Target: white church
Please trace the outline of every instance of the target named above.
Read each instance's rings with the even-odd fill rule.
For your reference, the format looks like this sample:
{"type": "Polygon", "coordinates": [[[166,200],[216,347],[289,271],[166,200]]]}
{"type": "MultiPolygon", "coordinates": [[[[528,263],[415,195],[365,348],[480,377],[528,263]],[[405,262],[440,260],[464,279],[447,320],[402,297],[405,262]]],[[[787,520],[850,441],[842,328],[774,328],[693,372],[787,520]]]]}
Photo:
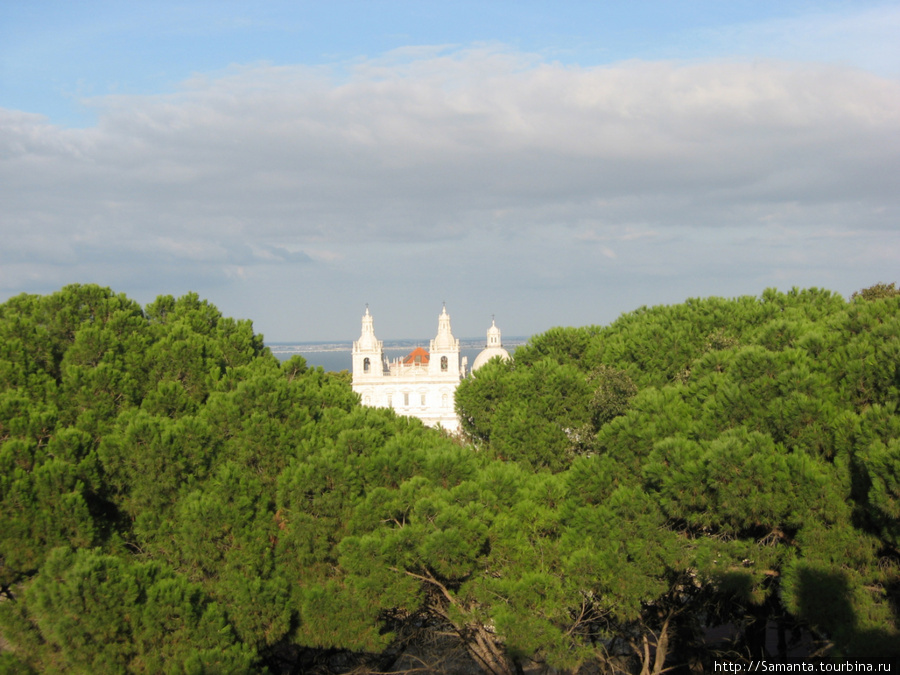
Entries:
{"type": "MultiPolygon", "coordinates": [[[[354,342],[352,352],[352,389],[359,394],[364,405],[376,407],[390,407],[400,414],[417,417],[430,426],[440,426],[452,432],[458,431],[459,425],[454,406],[455,390],[462,379],[468,375],[467,357],[460,358],[460,343],[452,334],[450,319],[445,306],[439,316],[437,336],[430,341],[429,351],[417,347],[409,355],[388,362],[384,356],[383,343],[375,337],[373,319],[367,306],[363,317],[360,339],[354,342]]],[[[500,331],[492,320],[492,326],[487,332],[487,346],[478,355],[472,365],[472,373],[496,355],[508,360],[510,354],[502,347],[500,331]]]]}

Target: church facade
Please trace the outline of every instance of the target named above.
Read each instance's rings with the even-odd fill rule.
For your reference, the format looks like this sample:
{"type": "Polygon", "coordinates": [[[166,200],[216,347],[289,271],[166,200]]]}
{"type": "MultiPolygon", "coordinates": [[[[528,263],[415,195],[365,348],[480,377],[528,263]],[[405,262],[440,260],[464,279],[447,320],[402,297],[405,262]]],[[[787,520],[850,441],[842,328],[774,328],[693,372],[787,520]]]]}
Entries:
{"type": "MultiPolygon", "coordinates": [[[[466,357],[460,357],[460,341],[453,336],[449,317],[445,306],[438,318],[438,329],[436,337],[430,341],[429,350],[418,348],[407,355],[390,362],[384,356],[383,342],[375,337],[373,318],[367,308],[363,318],[360,338],[352,344],[352,389],[360,395],[363,405],[392,408],[399,414],[417,417],[430,426],[440,426],[452,432],[458,431],[459,423],[455,412],[454,401],[456,387],[467,374],[468,365],[466,357]]],[[[476,368],[493,356],[510,357],[501,347],[499,330],[493,324],[488,333],[488,346],[475,360],[476,368]]]]}

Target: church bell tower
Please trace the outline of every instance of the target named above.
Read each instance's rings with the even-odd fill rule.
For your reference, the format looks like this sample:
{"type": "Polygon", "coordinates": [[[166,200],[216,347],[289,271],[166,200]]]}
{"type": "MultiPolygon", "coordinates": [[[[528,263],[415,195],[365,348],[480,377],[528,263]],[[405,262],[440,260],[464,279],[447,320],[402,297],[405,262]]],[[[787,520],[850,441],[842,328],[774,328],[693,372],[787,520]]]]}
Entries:
{"type": "Polygon", "coordinates": [[[362,319],[362,326],[360,338],[353,343],[352,354],[352,374],[354,383],[384,376],[383,342],[375,338],[373,319],[370,313],[367,304],[365,313],[362,319]]]}
{"type": "Polygon", "coordinates": [[[459,357],[460,349],[459,340],[453,337],[450,322],[450,318],[444,306],[440,315],[437,336],[430,341],[429,358],[429,375],[441,377],[454,378],[457,382],[461,374],[459,357]]]}

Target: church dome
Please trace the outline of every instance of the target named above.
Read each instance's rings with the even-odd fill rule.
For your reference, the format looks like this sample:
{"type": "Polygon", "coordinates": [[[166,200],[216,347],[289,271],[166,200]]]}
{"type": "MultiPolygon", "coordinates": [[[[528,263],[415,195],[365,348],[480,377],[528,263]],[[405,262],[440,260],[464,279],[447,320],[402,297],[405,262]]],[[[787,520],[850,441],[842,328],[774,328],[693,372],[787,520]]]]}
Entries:
{"type": "Polygon", "coordinates": [[[500,329],[496,327],[494,320],[492,318],[492,325],[487,332],[487,345],[485,349],[480,352],[474,361],[471,370],[475,371],[493,358],[498,356],[507,361],[510,357],[509,353],[502,346],[500,329]]]}

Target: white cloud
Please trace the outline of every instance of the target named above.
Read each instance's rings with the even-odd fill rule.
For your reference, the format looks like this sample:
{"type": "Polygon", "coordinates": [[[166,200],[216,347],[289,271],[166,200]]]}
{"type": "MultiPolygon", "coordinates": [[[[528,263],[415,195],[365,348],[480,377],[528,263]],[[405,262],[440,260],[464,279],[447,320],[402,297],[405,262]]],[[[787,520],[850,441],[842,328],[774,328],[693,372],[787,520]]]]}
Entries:
{"type": "MultiPolygon", "coordinates": [[[[722,270],[705,242],[715,241],[736,255],[731,273],[759,284],[770,249],[759,242],[744,250],[728,248],[752,236],[769,237],[774,225],[810,235],[828,232],[828,242],[792,264],[809,266],[809,277],[832,261],[843,261],[841,233],[867,240],[885,236],[896,246],[900,163],[900,83],[853,68],[773,61],[700,63],[630,62],[595,69],[563,66],[493,45],[467,49],[415,48],[327,69],[259,64],[195,78],[169,95],[100,97],[89,101],[101,114],[96,128],[66,131],[23,111],[0,110],[0,264],[66,266],[76,275],[88,260],[96,277],[107,267],[111,284],[157,284],[162,267],[183,265],[184,282],[254,279],[251,270],[280,266],[299,279],[310,269],[333,287],[374,277],[389,293],[399,293],[412,277],[429,289],[450,282],[471,293],[486,279],[512,293],[532,270],[547,287],[585,287],[602,256],[605,274],[713,274],[722,270]],[[713,257],[686,254],[691,245],[713,257]]],[[[4,294],[28,289],[34,274],[0,274],[4,294]]],[[[858,274],[865,253],[846,257],[858,274]]]]}

